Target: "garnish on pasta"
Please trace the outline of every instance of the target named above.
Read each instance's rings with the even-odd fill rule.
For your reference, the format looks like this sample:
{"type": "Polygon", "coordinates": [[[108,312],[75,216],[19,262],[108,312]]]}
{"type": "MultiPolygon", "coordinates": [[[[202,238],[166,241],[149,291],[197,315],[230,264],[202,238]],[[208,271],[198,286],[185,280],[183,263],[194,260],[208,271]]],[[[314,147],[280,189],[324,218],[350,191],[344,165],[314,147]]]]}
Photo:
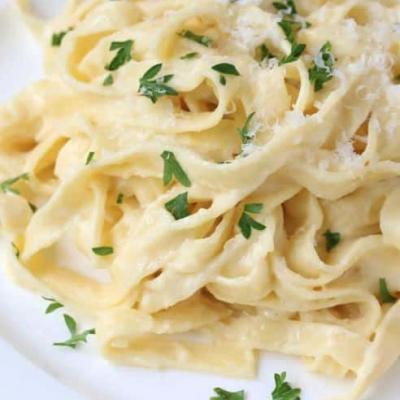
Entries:
{"type": "Polygon", "coordinates": [[[191,182],[189,178],[177,160],[174,153],[169,151],[164,151],[161,155],[164,161],[164,170],[163,179],[164,185],[168,185],[173,180],[174,176],[178,182],[179,181],[183,186],[187,187],[191,187],[191,182]]]}
{"type": "Polygon", "coordinates": [[[167,202],[165,205],[166,210],[176,219],[174,220],[179,220],[185,218],[190,215],[189,214],[188,193],[189,192],[185,192],[178,195],[174,198],[167,202]]]}
{"type": "Polygon", "coordinates": [[[62,342],[56,342],[52,344],[55,346],[64,347],[68,347],[72,349],[76,349],[80,344],[87,343],[88,337],[90,335],[95,335],[96,331],[93,329],[86,330],[81,333],[78,333],[76,321],[68,314],[64,314],[64,320],[70,334],[70,338],[62,342]]]}
{"type": "Polygon", "coordinates": [[[156,64],[148,70],[146,72],[140,80],[139,92],[144,96],[149,98],[155,104],[159,98],[165,96],[176,96],[178,95],[177,91],[168,85],[167,84],[174,76],[171,74],[156,78],[162,68],[162,64],[156,64]]]}
{"type": "Polygon", "coordinates": [[[314,85],[315,91],[319,91],[323,88],[324,84],[333,78],[334,65],[335,59],[332,53],[332,45],[328,40],[321,48],[319,53],[314,60],[314,65],[309,71],[309,76],[310,80],[314,85]]]}

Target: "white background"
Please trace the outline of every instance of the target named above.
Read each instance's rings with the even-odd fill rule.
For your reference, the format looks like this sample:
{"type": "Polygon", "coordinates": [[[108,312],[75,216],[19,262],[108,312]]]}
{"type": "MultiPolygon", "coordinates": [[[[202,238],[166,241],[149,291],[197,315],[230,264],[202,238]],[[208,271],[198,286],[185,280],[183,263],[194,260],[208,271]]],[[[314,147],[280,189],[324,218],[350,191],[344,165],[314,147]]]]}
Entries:
{"type": "MultiPolygon", "coordinates": [[[[263,357],[258,379],[254,381],[242,381],[213,376],[172,371],[152,371],[114,366],[101,358],[97,353],[93,338],[90,344],[77,351],[56,348],[51,345],[52,341],[67,338],[61,311],[45,317],[44,310],[47,304],[38,297],[14,286],[5,276],[0,258],[0,399],[15,400],[25,399],[58,400],[150,400],[154,399],[171,400],[208,400],[212,394],[212,388],[218,386],[233,390],[245,389],[248,394],[248,400],[267,400],[273,387],[273,372],[287,371],[291,382],[303,389],[302,400],[329,400],[334,394],[345,393],[350,383],[338,382],[309,374],[298,360],[284,356],[268,354],[263,357]]],[[[7,100],[27,84],[37,79],[41,73],[41,52],[6,0],[0,0],[0,102],[7,100]]],[[[369,399],[398,400],[400,387],[396,376],[400,375],[399,364],[389,374],[369,399]]],[[[37,0],[43,10],[55,9],[60,0],[37,0]]]]}

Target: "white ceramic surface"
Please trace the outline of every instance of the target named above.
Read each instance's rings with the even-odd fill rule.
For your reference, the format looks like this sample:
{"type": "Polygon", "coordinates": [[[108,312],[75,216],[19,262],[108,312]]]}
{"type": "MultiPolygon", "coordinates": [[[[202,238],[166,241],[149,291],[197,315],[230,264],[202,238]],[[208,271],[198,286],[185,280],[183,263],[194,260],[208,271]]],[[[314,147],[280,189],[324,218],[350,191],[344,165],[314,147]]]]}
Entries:
{"type": "MultiPolygon", "coordinates": [[[[64,338],[66,334],[61,311],[48,316],[44,316],[45,303],[41,298],[16,287],[6,278],[0,256],[0,399],[14,400],[29,399],[54,400],[150,400],[154,399],[173,400],[208,400],[212,394],[212,388],[218,386],[233,390],[246,389],[249,400],[260,400],[269,399],[273,384],[273,372],[287,371],[291,382],[303,388],[302,400],[329,400],[334,394],[344,393],[350,384],[327,379],[308,373],[300,362],[293,358],[270,354],[263,356],[258,380],[251,381],[226,379],[222,377],[173,371],[154,371],[114,366],[101,358],[97,353],[93,338],[90,344],[76,351],[56,348],[51,345],[53,341],[64,338]]],[[[10,98],[28,83],[41,76],[41,52],[12,9],[11,0],[0,0],[0,103],[10,98]]],[[[400,364],[388,374],[369,399],[396,400],[400,398],[399,389],[400,364]]],[[[43,10],[48,11],[57,7],[61,0],[36,0],[43,10]]]]}

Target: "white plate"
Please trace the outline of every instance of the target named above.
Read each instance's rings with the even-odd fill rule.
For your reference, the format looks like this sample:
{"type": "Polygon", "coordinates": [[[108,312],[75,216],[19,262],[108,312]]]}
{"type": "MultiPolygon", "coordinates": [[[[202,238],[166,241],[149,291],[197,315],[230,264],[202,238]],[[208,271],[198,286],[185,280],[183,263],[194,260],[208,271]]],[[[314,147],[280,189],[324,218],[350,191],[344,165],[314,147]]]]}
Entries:
{"type": "MultiPolygon", "coordinates": [[[[262,400],[270,398],[269,394],[273,387],[273,372],[287,371],[290,381],[303,389],[302,400],[326,400],[337,394],[346,392],[350,383],[336,381],[313,375],[307,372],[300,361],[293,358],[272,354],[268,354],[263,357],[258,379],[253,381],[235,380],[215,376],[174,371],[155,371],[115,366],[102,359],[96,351],[94,342],[76,351],[55,348],[51,345],[53,341],[64,338],[66,333],[62,319],[62,312],[44,316],[45,302],[38,297],[14,286],[6,277],[4,271],[0,268],[0,399],[17,400],[28,398],[46,400],[78,400],[91,399],[114,400],[149,400],[161,398],[165,400],[207,400],[211,397],[213,388],[218,386],[231,390],[245,389],[248,394],[248,400],[262,400]]],[[[0,0],[0,102],[7,100],[27,84],[41,76],[41,53],[34,41],[5,0],[0,0]]],[[[396,375],[400,374],[400,365],[393,369],[376,390],[380,400],[395,400],[399,398],[398,392],[400,385],[396,380],[396,375]]],[[[54,8],[58,0],[39,0],[43,10],[54,8]]]]}

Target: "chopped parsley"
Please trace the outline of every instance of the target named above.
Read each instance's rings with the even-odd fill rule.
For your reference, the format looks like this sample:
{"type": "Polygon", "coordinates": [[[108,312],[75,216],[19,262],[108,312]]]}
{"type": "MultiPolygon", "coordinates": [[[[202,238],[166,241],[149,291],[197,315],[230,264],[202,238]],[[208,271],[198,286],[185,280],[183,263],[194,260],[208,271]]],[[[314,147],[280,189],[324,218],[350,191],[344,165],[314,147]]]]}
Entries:
{"type": "Polygon", "coordinates": [[[114,83],[114,79],[112,75],[112,74],[110,74],[104,79],[103,84],[103,86],[108,87],[106,86],[110,86],[114,83]]]}
{"type": "Polygon", "coordinates": [[[16,244],[13,241],[11,244],[13,248],[14,252],[15,255],[17,259],[20,257],[20,251],[16,244]]]}
{"type": "Polygon", "coordinates": [[[280,65],[281,65],[293,62],[299,59],[300,57],[303,53],[307,45],[299,43],[296,43],[292,45],[291,49],[291,53],[280,61],[280,65]]]}
{"type": "Polygon", "coordinates": [[[189,216],[188,197],[188,192],[187,192],[180,194],[171,200],[166,203],[165,206],[166,210],[176,219],[174,220],[179,220],[189,216]]]}
{"type": "Polygon", "coordinates": [[[140,84],[138,92],[144,96],[148,98],[155,104],[159,98],[163,96],[177,96],[178,94],[176,90],[166,84],[172,79],[174,75],[167,75],[154,79],[158,75],[162,68],[162,64],[156,64],[147,71],[140,80],[140,84]]]}
{"type": "Polygon", "coordinates": [[[34,213],[37,211],[37,206],[30,202],[28,202],[28,204],[33,214],[34,213]]]}
{"type": "Polygon", "coordinates": [[[60,47],[62,44],[64,37],[74,28],[70,27],[69,29],[65,31],[61,31],[53,34],[51,38],[51,45],[54,47],[60,47]]]}
{"type": "Polygon", "coordinates": [[[268,48],[265,44],[262,44],[256,48],[256,59],[261,63],[265,61],[270,59],[275,58],[275,57],[268,48]]]}
{"type": "Polygon", "coordinates": [[[52,298],[44,297],[42,297],[44,300],[50,302],[50,303],[45,312],[45,314],[49,314],[52,313],[58,309],[63,308],[64,306],[56,300],[52,298]]]}
{"type": "Polygon", "coordinates": [[[185,56],[180,57],[180,59],[185,60],[193,59],[199,57],[199,53],[197,52],[191,52],[184,55],[185,56]]]}
{"type": "Polygon", "coordinates": [[[69,347],[75,349],[79,344],[87,342],[87,337],[96,333],[94,329],[87,330],[81,333],[77,333],[77,324],[75,320],[70,316],[64,313],[64,320],[67,327],[69,331],[71,338],[63,342],[59,342],[53,343],[54,346],[58,346],[69,347]]]}
{"type": "Polygon", "coordinates": [[[283,31],[287,39],[291,44],[291,51],[289,55],[280,60],[280,65],[293,62],[297,60],[303,53],[307,45],[296,42],[295,32],[295,28],[299,23],[284,19],[277,23],[283,31]]]}
{"type": "Polygon", "coordinates": [[[333,249],[340,243],[341,239],[341,234],[337,232],[332,232],[329,230],[325,232],[323,236],[325,237],[326,243],[326,250],[329,252],[333,249]]]}
{"type": "Polygon", "coordinates": [[[322,89],[324,84],[333,78],[333,75],[335,58],[332,53],[332,45],[328,40],[321,48],[318,54],[314,60],[314,65],[309,71],[309,77],[310,81],[314,84],[315,91],[318,91],[322,89]]]}
{"type": "Polygon", "coordinates": [[[123,193],[119,193],[117,197],[116,202],[118,204],[122,204],[124,201],[124,195],[123,193]]]}
{"type": "Polygon", "coordinates": [[[163,179],[164,185],[168,185],[173,179],[175,177],[177,181],[179,181],[183,186],[187,187],[191,187],[191,182],[189,178],[177,160],[173,152],[168,151],[164,151],[161,155],[161,157],[164,161],[164,170],[163,179]]]}
{"type": "Polygon", "coordinates": [[[247,118],[244,125],[241,129],[238,129],[239,134],[242,142],[242,144],[247,144],[251,142],[254,138],[255,134],[250,128],[250,126],[251,122],[255,115],[255,112],[252,112],[247,118]]]}
{"type": "Polygon", "coordinates": [[[251,203],[245,205],[244,210],[238,224],[239,227],[243,236],[247,239],[251,238],[252,229],[261,231],[266,229],[266,226],[258,222],[251,217],[250,214],[260,214],[263,208],[263,204],[259,203],[251,203]]]}
{"type": "Polygon", "coordinates": [[[18,176],[4,181],[0,183],[0,190],[4,193],[12,193],[18,195],[21,193],[18,190],[13,187],[13,185],[22,180],[28,181],[30,176],[26,173],[25,173],[18,176]]]}
{"type": "Polygon", "coordinates": [[[272,400],[301,400],[300,396],[301,394],[301,389],[297,388],[293,388],[286,380],[286,372],[282,372],[284,373],[274,375],[275,383],[275,387],[272,393],[272,400]]]}
{"type": "Polygon", "coordinates": [[[86,160],[85,165],[89,165],[94,159],[95,155],[95,152],[92,151],[88,153],[86,160]]]}
{"type": "Polygon", "coordinates": [[[113,247],[105,246],[103,247],[98,247],[92,248],[93,253],[99,256],[108,256],[113,254],[114,252],[113,247]]]}
{"type": "Polygon", "coordinates": [[[379,281],[379,286],[380,298],[383,304],[384,303],[395,303],[397,300],[397,298],[390,294],[389,289],[388,290],[386,279],[384,278],[380,278],[379,281]]]}
{"type": "Polygon", "coordinates": [[[240,76],[240,74],[236,67],[232,64],[228,63],[223,63],[212,66],[212,69],[220,73],[220,82],[224,87],[226,84],[226,77],[223,75],[227,75],[240,76]]]}
{"type": "Polygon", "coordinates": [[[195,42],[206,47],[210,47],[212,45],[213,41],[210,37],[202,35],[198,35],[193,32],[189,30],[184,30],[178,34],[180,36],[184,38],[195,42]]]}
{"type": "Polygon", "coordinates": [[[232,64],[228,63],[222,63],[215,65],[211,68],[214,70],[220,73],[225,75],[229,75],[240,76],[240,74],[236,67],[232,64]]]}
{"type": "Polygon", "coordinates": [[[297,9],[294,0],[287,0],[283,1],[279,1],[273,2],[273,6],[279,11],[287,15],[293,16],[297,14],[297,9]]]}
{"type": "Polygon", "coordinates": [[[110,71],[114,71],[121,67],[132,59],[131,55],[134,42],[133,40],[127,40],[125,41],[116,41],[111,43],[110,47],[110,51],[118,50],[115,56],[110,63],[106,65],[105,69],[110,71]]]}
{"type": "Polygon", "coordinates": [[[214,391],[215,392],[217,396],[211,397],[210,400],[245,400],[245,393],[242,389],[242,391],[234,392],[230,392],[220,388],[215,388],[214,391]]]}
{"type": "Polygon", "coordinates": [[[296,43],[296,32],[298,28],[298,23],[294,22],[290,20],[282,19],[284,20],[279,21],[278,24],[281,28],[285,34],[286,38],[292,45],[296,43]]]}

